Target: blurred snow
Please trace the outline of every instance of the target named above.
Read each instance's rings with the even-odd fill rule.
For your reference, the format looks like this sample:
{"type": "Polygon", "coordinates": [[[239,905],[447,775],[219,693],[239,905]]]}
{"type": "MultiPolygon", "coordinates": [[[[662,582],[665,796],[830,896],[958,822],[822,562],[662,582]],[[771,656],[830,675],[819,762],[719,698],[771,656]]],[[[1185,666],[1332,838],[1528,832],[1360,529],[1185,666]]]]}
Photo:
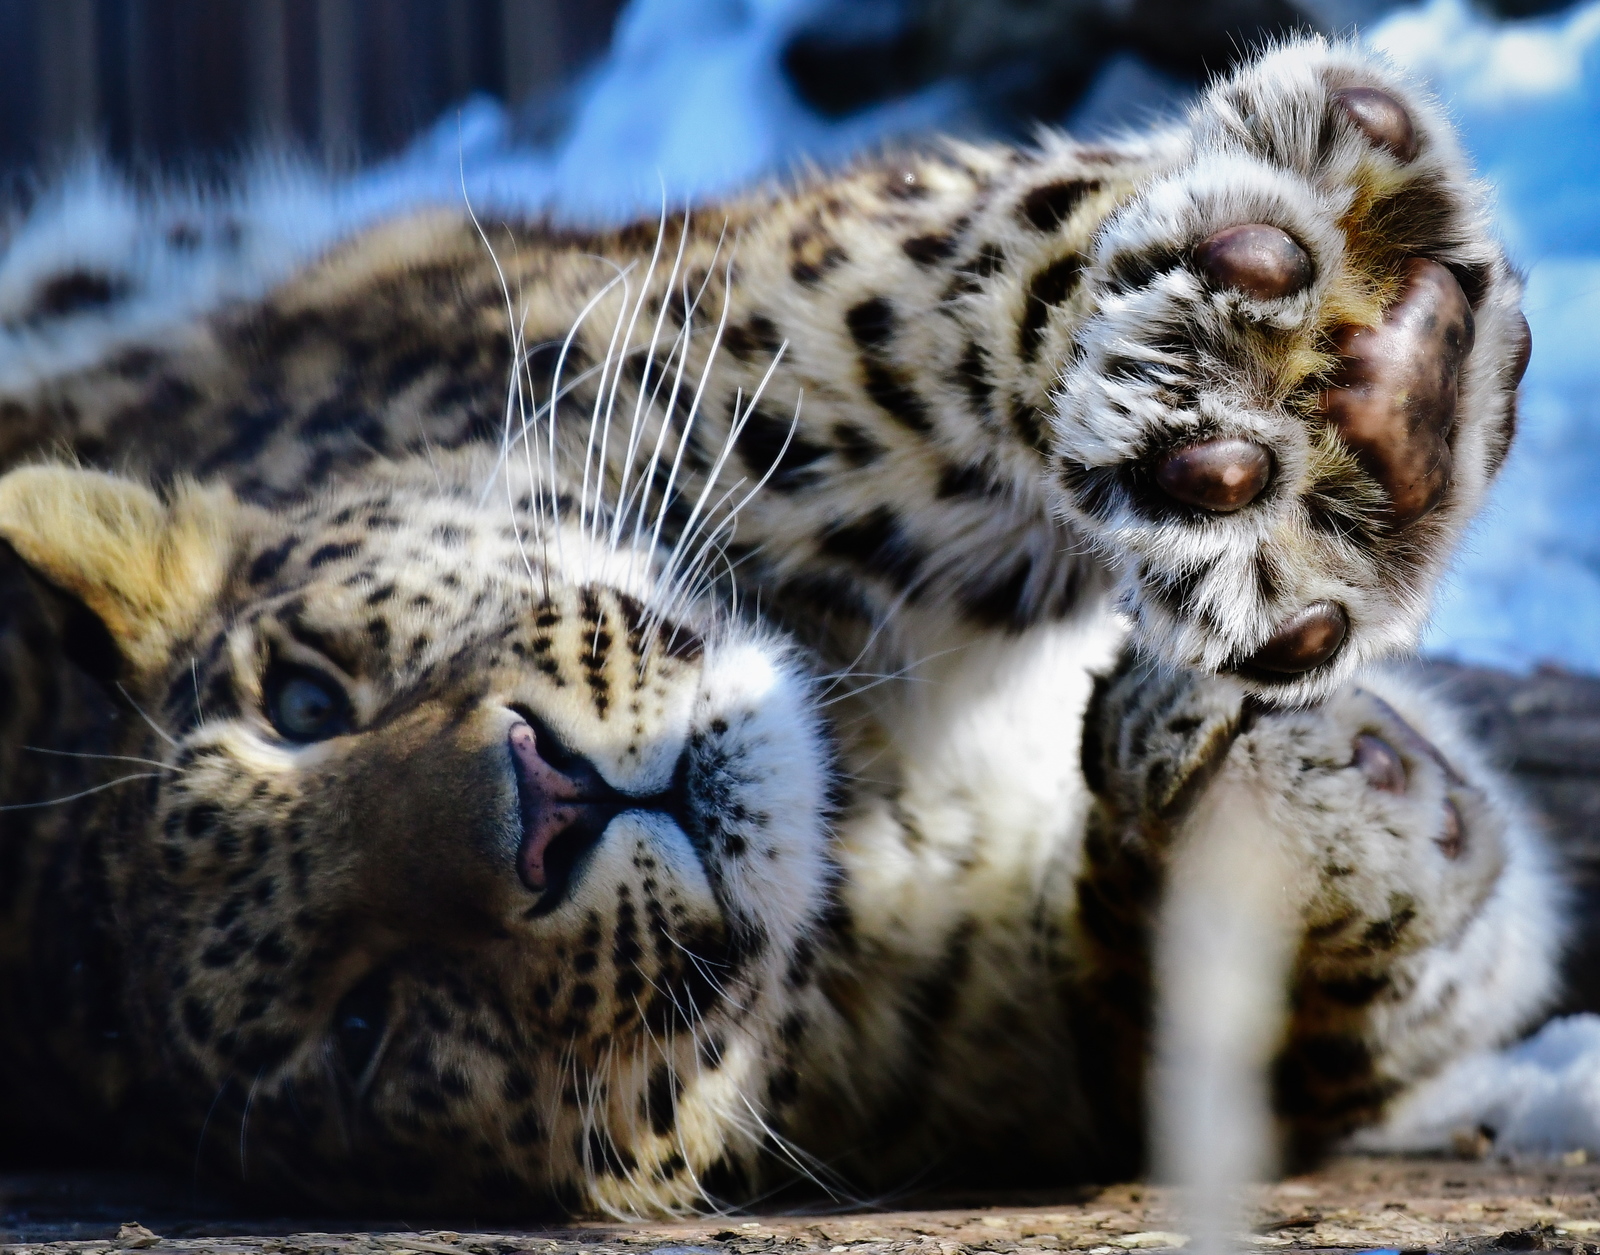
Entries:
{"type": "Polygon", "coordinates": [[[1433,0],[1393,15],[1369,32],[1368,41],[1432,82],[1455,114],[1482,173],[1497,188],[1501,227],[1515,261],[1529,272],[1526,308],[1536,349],[1523,387],[1520,434],[1487,511],[1469,537],[1423,644],[1430,652],[1467,661],[1520,667],[1547,660],[1577,669],[1600,671],[1600,4],[1593,1],[1554,18],[1497,24],[1475,13],[1462,0],[1433,0]]]}
{"type": "Polygon", "coordinates": [[[962,127],[970,112],[967,88],[947,82],[834,122],[821,118],[804,105],[779,70],[779,56],[788,36],[818,7],[818,0],[633,0],[620,17],[610,54],[575,89],[570,125],[555,146],[546,151],[512,144],[510,121],[496,103],[480,97],[442,118],[401,157],[362,176],[376,201],[461,193],[462,176],[474,204],[548,211],[560,218],[591,223],[615,222],[658,212],[664,199],[674,204],[725,194],[808,163],[832,165],[888,138],[962,127]]]}
{"type": "Polygon", "coordinates": [[[1084,139],[1113,135],[1126,130],[1143,128],[1179,117],[1193,93],[1192,88],[1151,66],[1135,54],[1124,52],[1110,58],[1073,111],[1069,123],[1072,133],[1084,139]]]}
{"type": "MultiPolygon", "coordinates": [[[[1503,231],[1515,260],[1529,272],[1528,312],[1536,349],[1523,393],[1521,433],[1486,514],[1473,531],[1441,598],[1425,649],[1463,660],[1523,668],[1543,660],[1600,672],[1600,0],[1542,19],[1498,23],[1461,0],[1432,0],[1392,12],[1367,28],[1366,41],[1432,82],[1457,117],[1484,174],[1498,190],[1503,231]]],[[[634,0],[622,17],[612,52],[575,92],[570,129],[547,151],[516,145],[505,112],[481,99],[444,118],[402,157],[361,177],[348,190],[352,220],[410,201],[469,197],[476,206],[541,211],[584,221],[614,220],[738,188],[810,161],[828,165],[890,137],[964,126],[972,111],[964,86],[948,83],[835,123],[805,109],[777,68],[783,41],[815,7],[816,0],[634,0]]],[[[1085,134],[1136,126],[1181,106],[1183,89],[1129,56],[1111,61],[1067,125],[1085,134]]],[[[1331,23],[1357,26],[1375,10],[1374,0],[1315,0],[1331,23]]]]}

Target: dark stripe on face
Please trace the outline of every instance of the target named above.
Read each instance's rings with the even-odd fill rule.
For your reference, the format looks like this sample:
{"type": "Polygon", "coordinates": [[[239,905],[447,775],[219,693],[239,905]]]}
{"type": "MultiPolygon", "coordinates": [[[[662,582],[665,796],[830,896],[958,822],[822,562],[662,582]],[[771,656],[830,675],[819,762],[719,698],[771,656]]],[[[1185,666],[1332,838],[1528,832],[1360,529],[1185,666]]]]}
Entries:
{"type": "Polygon", "coordinates": [[[763,314],[755,313],[750,316],[744,324],[735,324],[727,328],[723,335],[722,344],[736,357],[744,362],[761,355],[775,353],[781,345],[783,339],[773,321],[763,314]]]}
{"type": "Polygon", "coordinates": [[[886,346],[896,330],[896,320],[893,307],[887,299],[882,297],[873,297],[857,304],[847,311],[845,320],[852,337],[858,347],[867,352],[880,353],[886,346]]]}
{"type": "Polygon", "coordinates": [[[904,426],[919,434],[929,434],[933,428],[932,420],[925,402],[912,388],[909,382],[897,373],[877,362],[864,360],[863,367],[865,390],[874,403],[904,426]]]}
{"type": "Polygon", "coordinates": [[[938,233],[913,237],[904,241],[901,250],[912,260],[922,266],[932,266],[950,257],[957,247],[957,241],[952,233],[938,233]]]}
{"type": "Polygon", "coordinates": [[[875,441],[861,428],[852,423],[840,422],[833,425],[832,434],[840,453],[851,466],[859,469],[872,464],[888,451],[875,441]]]}
{"type": "Polygon", "coordinates": [[[989,588],[963,595],[962,604],[968,616],[979,623],[990,626],[1019,629],[1027,625],[1029,620],[1024,611],[1033,564],[1031,557],[1026,556],[989,588]]]}
{"type": "Polygon", "coordinates": [[[277,575],[301,539],[297,536],[290,536],[275,546],[259,554],[252,562],[247,573],[247,580],[253,586],[258,586],[267,582],[277,575]]]}

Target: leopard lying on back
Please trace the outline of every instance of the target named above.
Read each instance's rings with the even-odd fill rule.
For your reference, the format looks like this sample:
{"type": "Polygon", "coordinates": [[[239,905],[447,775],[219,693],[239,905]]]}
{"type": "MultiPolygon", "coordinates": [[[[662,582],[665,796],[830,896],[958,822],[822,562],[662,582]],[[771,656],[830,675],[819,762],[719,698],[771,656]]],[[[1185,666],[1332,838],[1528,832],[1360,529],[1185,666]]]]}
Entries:
{"type": "Polygon", "coordinates": [[[18,226],[0,273],[0,537],[8,543],[0,667],[0,1119],[39,1156],[160,1155],[228,1182],[354,1207],[672,1211],[741,1201],[797,1175],[847,1196],[931,1182],[1104,1180],[1140,1170],[1154,997],[1149,973],[1164,870],[1248,818],[1281,859],[1292,995],[1270,1076],[1284,1155],[1311,1158],[1453,1057],[1518,1031],[1553,989],[1555,888],[1536,837],[1448,712],[1376,661],[1413,643],[1433,585],[1506,450],[1527,346],[1519,293],[1439,108],[1367,54],[1310,40],[1277,50],[1209,90],[1184,126],[1116,146],[947,147],[599,235],[433,210],[371,227],[276,284],[284,253],[257,247],[250,209],[150,203],[101,236],[60,226],[115,218],[103,194],[44,204],[18,226]],[[215,300],[164,290],[203,274],[215,300]]]}

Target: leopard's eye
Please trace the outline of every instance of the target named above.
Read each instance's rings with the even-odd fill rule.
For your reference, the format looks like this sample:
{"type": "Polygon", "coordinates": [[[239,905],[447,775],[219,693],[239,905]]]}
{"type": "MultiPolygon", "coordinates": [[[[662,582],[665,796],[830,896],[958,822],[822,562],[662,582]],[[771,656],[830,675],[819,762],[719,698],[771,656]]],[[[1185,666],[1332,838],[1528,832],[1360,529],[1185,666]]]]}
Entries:
{"type": "Polygon", "coordinates": [[[276,730],[290,740],[301,742],[319,741],[343,734],[350,729],[350,707],[343,690],[333,681],[309,671],[288,668],[269,677],[266,695],[266,712],[276,730]]]}
{"type": "Polygon", "coordinates": [[[381,972],[365,978],[343,997],[335,1010],[333,1025],[335,1047],[347,1073],[352,1080],[359,1080],[370,1068],[385,1035],[390,996],[388,975],[381,972]]]}

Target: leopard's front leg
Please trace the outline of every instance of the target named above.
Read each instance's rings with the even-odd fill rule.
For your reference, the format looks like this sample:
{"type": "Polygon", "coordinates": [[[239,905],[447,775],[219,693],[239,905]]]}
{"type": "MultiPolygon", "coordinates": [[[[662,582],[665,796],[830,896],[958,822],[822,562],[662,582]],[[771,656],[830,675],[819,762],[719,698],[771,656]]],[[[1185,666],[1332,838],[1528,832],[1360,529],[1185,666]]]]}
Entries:
{"type": "Polygon", "coordinates": [[[1168,168],[1147,182],[1097,230],[1083,276],[1085,319],[1071,331],[1056,395],[1051,464],[1067,513],[1122,563],[1126,602],[1148,647],[1181,666],[1237,674],[1254,690],[1286,703],[1329,695],[1364,661],[1413,645],[1437,578],[1504,456],[1515,424],[1514,395],[1531,347],[1518,304],[1522,283],[1486,230],[1484,202],[1439,106],[1365,52],[1310,40],[1283,47],[1210,89],[1194,112],[1168,168]]]}
{"type": "MultiPolygon", "coordinates": [[[[1440,109],[1365,52],[1309,39],[1286,45],[1207,91],[1185,125],[1099,147],[1048,136],[1035,150],[957,145],[875,162],[696,216],[678,262],[676,225],[636,227],[599,240],[528,239],[529,285],[548,296],[524,337],[558,347],[599,286],[610,284],[572,349],[594,370],[562,357],[592,424],[573,424],[577,457],[609,451],[620,496],[648,481],[655,435],[628,416],[678,396],[669,343],[693,308],[702,334],[684,337],[688,358],[717,346],[692,427],[671,482],[688,504],[663,507],[664,537],[707,532],[694,500],[716,501],[738,474],[763,485],[738,515],[739,579],[814,642],[839,630],[845,662],[891,618],[905,637],[899,664],[949,646],[946,621],[1019,630],[1100,600],[1114,567],[1142,645],[1171,664],[1235,676],[1256,694],[1288,706],[1332,693],[1364,661],[1414,645],[1435,582],[1506,451],[1528,343],[1517,278],[1487,230],[1483,201],[1440,109]],[[581,391],[620,387],[621,405],[581,391]],[[637,310],[625,307],[636,279],[646,287],[637,310]]],[[[487,266],[482,292],[502,300],[487,266]]]]}

